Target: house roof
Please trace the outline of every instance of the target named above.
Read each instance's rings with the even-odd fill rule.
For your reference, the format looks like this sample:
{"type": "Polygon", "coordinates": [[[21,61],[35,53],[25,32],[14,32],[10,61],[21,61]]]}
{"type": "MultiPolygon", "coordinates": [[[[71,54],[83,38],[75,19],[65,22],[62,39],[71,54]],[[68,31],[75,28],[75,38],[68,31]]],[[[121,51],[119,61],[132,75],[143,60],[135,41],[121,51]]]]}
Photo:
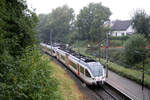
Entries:
{"type": "Polygon", "coordinates": [[[112,27],[112,31],[122,31],[127,29],[131,24],[131,20],[127,20],[123,21],[119,20],[116,20],[116,21],[112,27]]]}

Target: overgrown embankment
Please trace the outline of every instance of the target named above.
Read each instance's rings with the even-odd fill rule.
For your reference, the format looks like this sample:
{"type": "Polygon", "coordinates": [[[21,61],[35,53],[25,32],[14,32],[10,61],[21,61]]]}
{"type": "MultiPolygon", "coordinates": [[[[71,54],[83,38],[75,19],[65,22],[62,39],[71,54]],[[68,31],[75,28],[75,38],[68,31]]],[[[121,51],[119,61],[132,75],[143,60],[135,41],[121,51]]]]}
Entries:
{"type": "Polygon", "coordinates": [[[61,97],[57,89],[58,89],[58,82],[52,77],[51,66],[49,65],[47,60],[41,59],[42,56],[37,46],[37,38],[36,33],[34,29],[37,24],[38,20],[36,15],[34,11],[28,9],[27,5],[26,0],[0,0],[0,99],[3,100],[59,100],[62,98],[61,97]]]}
{"type": "MultiPolygon", "coordinates": [[[[65,70],[60,67],[60,65],[56,64],[54,61],[50,60],[50,62],[48,64],[51,66],[52,70],[52,77],[53,77],[59,81],[58,89],[62,96],[62,99],[67,100],[80,100],[84,97],[83,93],[81,93],[76,85],[76,84],[67,73],[65,70]]],[[[46,59],[50,58],[48,56],[44,55],[44,58],[46,59]]]]}

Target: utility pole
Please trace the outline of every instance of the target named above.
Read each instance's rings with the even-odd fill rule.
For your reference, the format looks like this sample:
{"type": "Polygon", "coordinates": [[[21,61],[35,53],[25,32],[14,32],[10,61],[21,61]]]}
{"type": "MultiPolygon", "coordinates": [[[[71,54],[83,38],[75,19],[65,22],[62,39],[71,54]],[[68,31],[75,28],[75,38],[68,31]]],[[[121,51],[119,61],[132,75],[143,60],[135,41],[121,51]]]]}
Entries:
{"type": "Polygon", "coordinates": [[[80,55],[79,43],[79,38],[78,41],[78,52],[80,55]]]}
{"type": "MultiPolygon", "coordinates": [[[[142,72],[142,76],[141,81],[142,79],[141,83],[142,87],[142,92],[144,89],[144,69],[145,71],[144,67],[145,63],[144,64],[144,59],[146,56],[146,51],[142,52],[138,51],[133,51],[136,53],[142,56],[142,66],[143,64],[142,72]]],[[[144,91],[143,93],[143,100],[144,100],[144,91]]]]}
{"type": "Polygon", "coordinates": [[[106,78],[108,78],[108,33],[106,33],[106,78]]]}
{"type": "Polygon", "coordinates": [[[50,43],[52,47],[52,33],[50,33],[50,43]]]}
{"type": "Polygon", "coordinates": [[[50,51],[52,55],[52,33],[50,31],[50,39],[51,51],[50,51]]]}
{"type": "Polygon", "coordinates": [[[100,61],[100,46],[98,44],[99,56],[99,63],[100,61]]]}
{"type": "Polygon", "coordinates": [[[143,65],[143,69],[142,82],[142,92],[144,89],[144,60],[145,54],[142,55],[143,65]]]}

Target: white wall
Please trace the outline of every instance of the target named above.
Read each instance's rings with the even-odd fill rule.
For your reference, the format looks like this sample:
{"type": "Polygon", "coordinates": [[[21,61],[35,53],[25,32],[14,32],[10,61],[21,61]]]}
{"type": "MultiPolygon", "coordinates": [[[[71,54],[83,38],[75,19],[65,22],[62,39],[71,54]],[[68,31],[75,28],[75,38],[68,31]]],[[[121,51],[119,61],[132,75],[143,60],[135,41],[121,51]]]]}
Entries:
{"type": "Polygon", "coordinates": [[[123,34],[126,35],[126,31],[113,31],[112,34],[112,36],[123,36],[123,34]]]}
{"type": "Polygon", "coordinates": [[[135,31],[131,25],[130,25],[127,30],[126,30],[129,35],[130,33],[130,35],[134,33],[135,31]]]}
{"type": "Polygon", "coordinates": [[[112,36],[123,36],[124,34],[124,36],[133,34],[135,31],[132,27],[131,25],[130,25],[127,30],[119,31],[114,31],[112,32],[112,36]]]}

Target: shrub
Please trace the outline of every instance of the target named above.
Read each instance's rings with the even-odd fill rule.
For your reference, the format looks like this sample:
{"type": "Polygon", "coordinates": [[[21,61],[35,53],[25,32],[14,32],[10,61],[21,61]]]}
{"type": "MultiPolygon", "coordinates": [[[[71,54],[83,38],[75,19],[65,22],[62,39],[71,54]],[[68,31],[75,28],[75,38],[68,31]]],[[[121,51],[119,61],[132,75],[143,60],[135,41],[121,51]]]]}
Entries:
{"type": "Polygon", "coordinates": [[[28,48],[23,56],[18,58],[19,59],[14,59],[10,56],[7,56],[6,59],[9,58],[7,62],[7,60],[5,60],[5,63],[8,64],[6,68],[3,68],[4,73],[1,73],[0,76],[0,98],[4,99],[5,100],[60,100],[60,96],[57,90],[57,88],[58,82],[52,77],[51,76],[51,66],[49,66],[48,61],[49,60],[42,59],[42,57],[39,52],[39,50],[35,48],[31,49],[28,48]]]}
{"type": "Polygon", "coordinates": [[[124,53],[125,57],[127,63],[132,65],[136,63],[141,62],[143,60],[143,56],[145,49],[146,44],[146,40],[143,35],[137,34],[136,34],[132,36],[126,41],[124,48],[125,47],[124,53]]]}
{"type": "Polygon", "coordinates": [[[112,40],[126,40],[130,37],[128,36],[116,36],[118,37],[114,36],[110,36],[109,39],[112,40]]]}

